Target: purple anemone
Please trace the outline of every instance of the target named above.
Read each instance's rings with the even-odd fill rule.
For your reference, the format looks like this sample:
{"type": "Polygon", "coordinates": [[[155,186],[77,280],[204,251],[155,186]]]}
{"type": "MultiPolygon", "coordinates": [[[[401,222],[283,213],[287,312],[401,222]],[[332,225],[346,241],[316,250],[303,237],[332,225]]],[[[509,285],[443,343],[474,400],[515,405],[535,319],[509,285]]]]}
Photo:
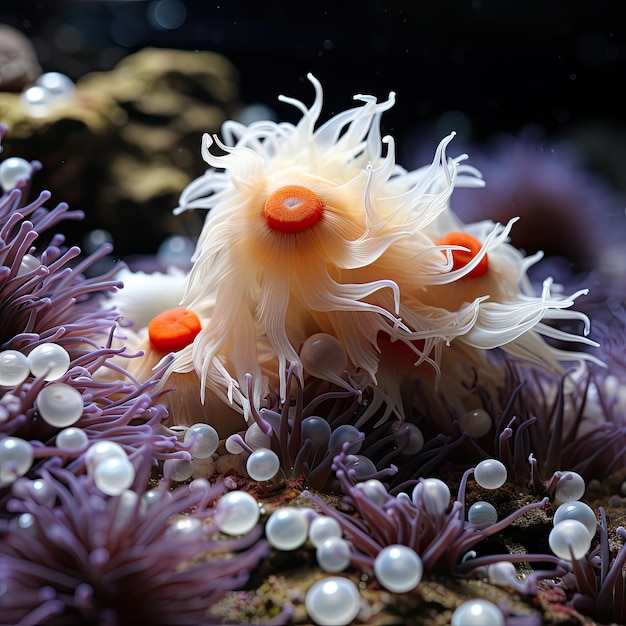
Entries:
{"type": "Polygon", "coordinates": [[[134,489],[113,497],[104,496],[86,475],[78,476],[58,466],[42,470],[36,484],[23,478],[13,485],[13,498],[7,503],[14,519],[0,521],[0,611],[3,623],[31,626],[43,624],[133,626],[160,624],[173,626],[220,623],[209,614],[210,607],[226,593],[241,586],[267,552],[267,543],[259,538],[262,531],[259,525],[242,538],[223,540],[211,520],[212,504],[225,490],[222,479],[211,485],[202,478],[168,492],[166,487],[156,491],[145,492],[150,464],[147,456],[138,471],[134,489]]]}
{"type": "MultiPolygon", "coordinates": [[[[80,248],[64,246],[64,237],[55,231],[62,221],[83,219],[82,211],[71,211],[64,202],[51,209],[45,207],[51,195],[44,191],[32,202],[24,203],[26,192],[39,165],[16,159],[23,170],[13,188],[0,197],[0,352],[11,351],[27,357],[35,350],[45,345],[56,347],[69,357],[67,370],[54,378],[53,382],[80,394],[83,400],[82,412],[73,425],[83,430],[90,443],[102,439],[113,440],[122,445],[132,458],[140,447],[149,447],[152,458],[189,457],[188,453],[173,434],[161,426],[168,413],[159,402],[163,392],[155,389],[165,369],[165,364],[145,382],[138,382],[124,370],[118,361],[137,356],[126,352],[118,327],[119,312],[106,304],[106,294],[116,291],[123,285],[112,278],[117,268],[101,275],[88,276],[102,258],[112,250],[108,244],[86,257],[82,257],[80,248]]],[[[37,401],[51,384],[46,372],[28,374],[18,383],[0,386],[0,440],[8,436],[30,441],[37,459],[57,455],[69,460],[79,458],[73,465],[82,466],[80,458],[87,446],[70,450],[56,447],[55,438],[61,428],[43,419],[37,401]]],[[[0,141],[6,129],[0,126],[0,141]]]]}
{"type": "Polygon", "coordinates": [[[608,184],[586,166],[580,153],[574,145],[563,142],[549,144],[538,128],[527,128],[518,137],[500,136],[481,153],[472,148],[472,162],[482,173],[487,184],[483,193],[476,195],[459,188],[452,198],[453,209],[467,223],[487,218],[504,223],[512,217],[521,216],[521,220],[512,231],[512,244],[530,253],[541,250],[548,256],[562,257],[572,263],[576,271],[595,269],[611,272],[607,265],[621,246],[615,227],[623,234],[625,225],[618,220],[624,214],[617,196],[608,184]]]}
{"type": "MultiPolygon", "coordinates": [[[[600,506],[600,520],[599,524],[600,536],[599,544],[582,559],[572,561],[572,572],[562,578],[562,585],[569,591],[574,591],[571,603],[575,609],[604,622],[626,624],[626,577],[623,569],[626,562],[626,547],[623,543],[612,561],[610,552],[609,539],[605,510],[600,506]]],[[[626,540],[626,529],[618,527],[616,533],[622,540],[626,540]]]]}
{"type": "MultiPolygon", "coordinates": [[[[465,521],[465,492],[467,480],[473,472],[473,468],[467,470],[462,477],[457,496],[449,507],[449,503],[433,505],[425,491],[423,478],[417,481],[417,489],[412,499],[403,493],[396,497],[389,494],[381,483],[364,488],[364,483],[355,481],[354,476],[350,476],[349,457],[345,450],[334,459],[333,467],[344,492],[349,511],[341,511],[330,508],[318,498],[307,492],[307,496],[319,506],[323,513],[335,518],[341,525],[344,537],[354,548],[351,559],[352,564],[372,570],[374,559],[384,547],[395,544],[405,545],[411,548],[420,556],[425,575],[435,571],[455,572],[470,550],[489,537],[500,532],[530,510],[548,507],[548,498],[527,504],[493,524],[479,526],[465,521]]],[[[528,555],[518,555],[522,561],[550,561],[562,567],[562,561],[548,555],[528,555]]],[[[489,562],[507,559],[513,555],[488,557],[489,562]]],[[[467,561],[466,569],[472,569],[471,561],[467,561]]],[[[482,560],[476,566],[485,564],[482,560]]]]}
{"type": "MultiPolygon", "coordinates": [[[[466,436],[459,447],[469,463],[493,456],[506,464],[510,478],[519,484],[529,486],[537,493],[542,493],[546,483],[556,471],[570,470],[581,474],[586,480],[601,479],[625,465],[626,433],[619,411],[618,389],[614,389],[613,397],[606,391],[615,377],[607,373],[605,369],[592,365],[586,371],[576,370],[559,375],[550,373],[536,365],[505,357],[501,365],[505,373],[503,385],[495,390],[482,384],[478,374],[471,386],[478,408],[492,422],[486,432],[477,437],[466,436]]],[[[463,417],[450,407],[447,414],[422,415],[422,419],[429,421],[425,433],[437,425],[452,437],[464,434],[463,417]]]]}

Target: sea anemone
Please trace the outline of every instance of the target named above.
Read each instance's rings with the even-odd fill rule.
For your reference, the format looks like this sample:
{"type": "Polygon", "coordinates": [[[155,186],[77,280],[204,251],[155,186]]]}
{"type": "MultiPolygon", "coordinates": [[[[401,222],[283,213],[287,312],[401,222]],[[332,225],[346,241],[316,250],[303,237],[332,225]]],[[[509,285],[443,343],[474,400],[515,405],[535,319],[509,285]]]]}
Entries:
{"type": "Polygon", "coordinates": [[[224,491],[223,480],[211,485],[202,478],[169,492],[166,487],[158,491],[145,492],[150,464],[148,455],[138,469],[134,488],[114,497],[107,497],[98,490],[89,476],[76,476],[63,468],[53,467],[41,472],[39,489],[30,489],[18,482],[13,489],[15,495],[8,505],[15,518],[0,521],[0,607],[3,622],[28,626],[44,624],[179,625],[221,623],[208,614],[210,607],[227,592],[242,585],[267,551],[267,543],[259,538],[262,529],[258,526],[241,538],[220,541],[215,523],[206,520],[212,516],[212,504],[224,491]]]}
{"type": "MultiPolygon", "coordinates": [[[[502,365],[506,373],[504,384],[495,393],[476,382],[473,390],[481,402],[481,410],[493,423],[486,435],[467,439],[465,447],[470,457],[481,458],[493,456],[505,463],[513,480],[520,484],[525,484],[541,494],[554,472],[565,469],[580,473],[586,480],[604,478],[624,465],[624,444],[626,433],[619,412],[610,409],[616,401],[607,391],[612,386],[616,395],[615,384],[605,384],[607,375],[604,369],[594,367],[583,373],[572,371],[556,377],[547,375],[545,371],[531,364],[507,359],[502,365]]],[[[464,429],[459,416],[452,413],[452,420],[458,432],[464,429]]]]}
{"type": "MultiPolygon", "coordinates": [[[[600,506],[600,521],[598,525],[600,533],[599,544],[583,558],[572,561],[572,572],[562,579],[562,584],[568,591],[573,592],[571,603],[576,609],[605,622],[625,623],[626,617],[626,579],[623,569],[626,559],[626,548],[623,543],[612,561],[610,549],[606,515],[604,509],[600,506]]],[[[622,540],[626,539],[626,529],[618,527],[616,533],[622,540]]]]}
{"type": "MultiPolygon", "coordinates": [[[[325,514],[336,519],[341,525],[344,538],[352,544],[354,551],[351,556],[351,562],[372,571],[374,559],[385,546],[404,545],[414,550],[421,560],[425,575],[437,570],[453,573],[476,545],[505,528],[518,518],[533,509],[548,507],[548,498],[523,505],[502,519],[490,524],[475,524],[465,520],[465,493],[467,480],[474,472],[474,468],[467,469],[461,480],[457,496],[450,506],[450,490],[443,481],[433,478],[416,480],[412,498],[403,493],[398,496],[391,496],[379,481],[356,481],[350,477],[349,457],[345,450],[334,459],[333,466],[349,507],[348,511],[339,511],[331,508],[309,492],[304,492],[325,514]]],[[[512,558],[519,561],[551,561],[562,565],[559,560],[545,555],[532,555],[526,554],[517,559],[508,555],[481,558],[476,565],[512,558]]],[[[468,560],[462,570],[472,570],[472,560],[468,560]]]]}
{"type": "MultiPolygon", "coordinates": [[[[309,74],[317,96],[310,109],[295,99],[281,98],[304,113],[299,124],[255,122],[248,126],[228,121],[223,127],[223,140],[204,135],[203,156],[211,168],[183,191],[177,213],[192,209],[209,209],[181,304],[199,317],[203,327],[192,342],[178,351],[168,373],[198,373],[202,397],[209,388],[250,416],[250,403],[259,408],[269,386],[279,386],[282,400],[287,396],[287,364],[294,364],[301,380],[306,369],[299,349],[308,337],[320,331],[334,336],[346,350],[350,369],[360,374],[363,388],[370,385],[388,401],[399,404],[389,376],[378,379],[380,353],[388,343],[404,346],[408,371],[413,364],[430,363],[439,383],[443,353],[458,341],[475,351],[500,347],[514,355],[558,369],[558,359],[580,360],[584,356],[548,347],[541,335],[590,343],[586,338],[558,331],[544,322],[565,319],[583,321],[587,333],[587,317],[568,309],[584,290],[566,296],[553,294],[551,279],[545,281],[540,296],[534,295],[525,272],[540,256],[525,257],[506,242],[515,219],[504,226],[487,221],[465,226],[449,211],[448,200],[456,185],[483,186],[478,171],[461,163],[465,156],[448,160],[445,152],[453,134],[441,141],[431,165],[408,173],[395,163],[394,140],[380,135],[380,118],[394,103],[394,93],[381,103],[371,96],[355,96],[363,104],[338,114],[316,129],[322,106],[322,86],[309,74]],[[247,396],[246,375],[251,374],[254,382],[252,398],[247,396]],[[210,151],[215,143],[221,154],[210,151]]],[[[402,417],[402,405],[392,411],[402,417]]]]}

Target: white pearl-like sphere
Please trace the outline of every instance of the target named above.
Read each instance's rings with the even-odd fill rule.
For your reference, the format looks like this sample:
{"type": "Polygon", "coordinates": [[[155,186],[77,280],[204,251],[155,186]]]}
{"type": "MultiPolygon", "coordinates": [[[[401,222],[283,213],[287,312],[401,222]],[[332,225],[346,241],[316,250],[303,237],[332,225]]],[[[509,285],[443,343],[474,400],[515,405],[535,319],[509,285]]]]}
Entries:
{"type": "Polygon", "coordinates": [[[301,426],[301,434],[303,441],[310,439],[314,448],[319,449],[327,447],[331,434],[331,426],[323,417],[317,416],[309,416],[302,421],[301,426]]]}
{"type": "Polygon", "coordinates": [[[15,479],[24,475],[31,467],[33,460],[33,448],[29,442],[20,438],[10,436],[0,439],[0,486],[7,485],[13,483],[15,479]]]}
{"type": "Polygon", "coordinates": [[[207,479],[211,477],[215,472],[215,460],[211,457],[204,459],[193,458],[192,463],[192,478],[203,478],[207,479]]]}
{"type": "Polygon", "coordinates": [[[27,357],[30,369],[33,376],[38,377],[48,372],[43,380],[49,381],[56,380],[67,372],[70,364],[70,357],[67,351],[61,345],[54,343],[43,343],[34,348],[27,357]]]}
{"type": "Polygon", "coordinates": [[[421,559],[413,549],[404,545],[397,544],[384,547],[374,559],[374,573],[379,583],[388,590],[395,593],[403,593],[413,590],[421,580],[423,572],[423,565],[421,559]]]}
{"type": "Polygon", "coordinates": [[[123,448],[116,442],[105,440],[95,442],[91,445],[85,454],[85,462],[88,473],[93,474],[96,466],[105,459],[114,457],[127,459],[127,455],[123,448]]]}
{"type": "Polygon", "coordinates": [[[40,75],[36,80],[35,85],[44,89],[48,92],[48,98],[51,103],[58,104],[69,101],[73,95],[75,90],[75,83],[67,76],[59,72],[47,72],[40,75]]]}
{"type": "Polygon", "coordinates": [[[203,526],[200,519],[189,517],[185,517],[177,520],[170,525],[166,531],[166,535],[171,538],[178,540],[189,541],[200,539],[203,533],[203,526]]]}
{"type": "Polygon", "coordinates": [[[215,452],[219,444],[219,435],[215,429],[208,424],[202,423],[197,423],[188,428],[185,432],[184,438],[184,442],[187,443],[194,441],[196,445],[193,455],[194,458],[204,459],[212,456],[215,452]]]}
{"type": "Polygon", "coordinates": [[[319,567],[324,571],[330,573],[337,573],[346,569],[350,564],[350,557],[351,551],[350,544],[342,538],[334,537],[326,540],[316,548],[316,557],[319,567]]]}
{"type": "Polygon", "coordinates": [[[262,481],[271,480],[278,472],[280,468],[280,461],[276,453],[269,449],[261,448],[254,451],[248,458],[246,462],[246,470],[248,474],[253,480],[262,481]]]}
{"type": "Polygon", "coordinates": [[[440,517],[447,511],[450,501],[450,491],[447,485],[441,480],[434,478],[426,478],[415,485],[412,494],[412,499],[414,504],[419,507],[421,498],[421,504],[430,514],[436,518],[440,517]]]}
{"type": "Polygon", "coordinates": [[[20,266],[18,270],[18,276],[22,276],[40,267],[41,263],[35,256],[29,254],[25,254],[20,262],[20,266]]]}
{"type": "Polygon", "coordinates": [[[376,479],[370,479],[356,484],[354,488],[361,491],[372,501],[379,506],[382,506],[387,499],[388,495],[387,489],[385,487],[382,482],[376,479]]]}
{"type": "Polygon", "coordinates": [[[163,467],[164,475],[167,476],[176,482],[182,482],[187,480],[192,477],[193,471],[193,466],[192,461],[184,459],[169,459],[163,462],[163,467]]]}
{"type": "Polygon", "coordinates": [[[24,354],[16,350],[5,350],[0,353],[0,386],[16,386],[22,383],[30,374],[30,369],[27,358],[24,354]]]}
{"type": "Polygon", "coordinates": [[[95,484],[98,489],[107,495],[116,496],[129,489],[133,482],[135,477],[135,472],[134,467],[127,457],[120,457],[115,456],[106,458],[97,463],[93,471],[93,479],[95,484]]]}
{"type": "Polygon", "coordinates": [[[462,430],[468,434],[473,439],[477,439],[489,433],[492,426],[492,419],[488,412],[483,409],[475,409],[466,412],[464,415],[460,417],[459,422],[462,430]]]}
{"type": "Polygon", "coordinates": [[[9,157],[0,163],[0,185],[5,192],[8,192],[15,188],[21,183],[30,179],[32,171],[32,165],[26,160],[19,157],[9,157]]]}
{"type": "Polygon", "coordinates": [[[486,489],[496,489],[502,486],[507,481],[507,470],[503,463],[495,459],[486,459],[477,464],[474,471],[474,477],[477,483],[482,487],[486,489]]]}
{"type": "Polygon", "coordinates": [[[265,531],[266,537],[271,546],[279,550],[287,551],[296,549],[303,545],[306,541],[308,536],[308,528],[309,524],[305,514],[308,509],[300,509],[292,507],[285,507],[275,511],[269,518],[266,524],[265,531]]]}
{"type": "Polygon", "coordinates": [[[462,603],[453,613],[451,619],[451,626],[505,626],[505,620],[503,615],[499,608],[494,604],[486,600],[479,599],[475,599],[462,603]]]}
{"type": "Polygon", "coordinates": [[[395,433],[402,432],[408,440],[407,445],[402,449],[402,454],[410,455],[415,454],[421,450],[424,444],[424,436],[420,429],[415,424],[397,420],[394,423],[391,428],[392,432],[395,433]]]}
{"type": "Polygon", "coordinates": [[[258,424],[254,421],[247,429],[244,435],[244,440],[252,449],[265,448],[270,448],[271,444],[271,437],[263,432],[258,424]]]}
{"type": "Polygon", "coordinates": [[[377,469],[373,461],[366,456],[356,454],[358,455],[348,455],[348,459],[347,459],[350,470],[354,473],[357,479],[363,479],[376,473],[377,469]]]}
{"type": "Polygon", "coordinates": [[[319,515],[312,520],[309,526],[308,534],[311,542],[316,548],[322,545],[327,539],[336,538],[341,538],[343,533],[339,522],[335,519],[326,515],[319,515]]]}
{"type": "Polygon", "coordinates": [[[240,444],[237,440],[238,435],[231,435],[226,439],[225,444],[225,450],[231,454],[242,454],[245,450],[240,444]]]}
{"type": "Polygon", "coordinates": [[[56,437],[56,446],[65,450],[77,450],[83,448],[88,442],[88,436],[81,428],[75,427],[68,427],[59,432],[56,437]]]}
{"type": "Polygon", "coordinates": [[[509,586],[517,582],[517,572],[514,564],[509,561],[502,561],[500,562],[494,563],[488,566],[488,579],[491,584],[501,586],[509,586]]]}
{"type": "Polygon", "coordinates": [[[479,501],[471,505],[468,511],[468,521],[472,524],[479,526],[485,526],[495,524],[498,519],[497,511],[493,505],[487,502],[479,501]]]}
{"type": "Polygon", "coordinates": [[[582,523],[587,529],[591,538],[595,536],[597,528],[597,519],[593,510],[586,504],[577,500],[564,503],[557,508],[553,518],[553,526],[567,519],[574,519],[582,523]]]}
{"type": "Polygon", "coordinates": [[[328,448],[333,457],[343,451],[343,445],[347,442],[352,442],[347,447],[346,454],[355,454],[361,449],[362,441],[355,441],[360,435],[360,431],[352,425],[344,424],[335,429],[332,433],[329,440],[328,448]]]}
{"type": "Polygon", "coordinates": [[[53,98],[48,90],[41,86],[37,85],[34,85],[24,90],[20,97],[20,101],[27,114],[33,117],[44,117],[49,114],[53,98]]]}
{"type": "Polygon", "coordinates": [[[49,482],[41,479],[30,480],[24,477],[16,479],[12,486],[12,494],[17,497],[23,499],[31,499],[38,503],[48,507],[53,506],[56,499],[56,492],[49,482]]]}
{"type": "Polygon", "coordinates": [[[565,519],[554,526],[549,535],[548,540],[550,548],[556,556],[564,560],[572,561],[572,556],[577,560],[583,558],[590,548],[591,544],[591,538],[588,530],[582,522],[574,519],[565,519]]]}
{"type": "Polygon", "coordinates": [[[41,504],[48,506],[52,506],[56,499],[56,491],[50,484],[50,483],[42,479],[34,479],[31,484],[31,494],[34,500],[41,504]]]}
{"type": "Polygon", "coordinates": [[[63,383],[52,383],[43,387],[38,394],[36,400],[36,405],[39,413],[44,420],[52,426],[59,428],[64,428],[70,426],[78,421],[83,414],[84,404],[82,395],[78,390],[71,386],[63,383]]]}
{"type": "Polygon", "coordinates": [[[351,580],[341,577],[329,577],[316,582],[307,591],[305,602],[306,611],[313,622],[320,626],[348,626],[356,617],[360,611],[361,598],[356,586],[351,580]]]}
{"type": "Polygon", "coordinates": [[[346,369],[348,362],[346,352],[343,346],[337,338],[331,335],[324,333],[317,333],[306,339],[300,351],[300,356],[304,369],[314,377],[335,382],[341,372],[346,369]]]}
{"type": "Polygon", "coordinates": [[[163,498],[172,499],[172,494],[168,491],[163,491],[159,489],[152,489],[145,491],[141,497],[146,511],[163,498]]]}
{"type": "Polygon", "coordinates": [[[566,502],[576,500],[580,500],[584,495],[586,486],[584,480],[580,474],[570,471],[562,473],[556,485],[555,494],[556,498],[561,502],[566,502]]]}
{"type": "Polygon", "coordinates": [[[214,522],[222,533],[235,536],[247,534],[258,522],[260,515],[259,506],[257,501],[253,496],[246,492],[240,491],[232,491],[222,496],[215,506],[214,522]]]}

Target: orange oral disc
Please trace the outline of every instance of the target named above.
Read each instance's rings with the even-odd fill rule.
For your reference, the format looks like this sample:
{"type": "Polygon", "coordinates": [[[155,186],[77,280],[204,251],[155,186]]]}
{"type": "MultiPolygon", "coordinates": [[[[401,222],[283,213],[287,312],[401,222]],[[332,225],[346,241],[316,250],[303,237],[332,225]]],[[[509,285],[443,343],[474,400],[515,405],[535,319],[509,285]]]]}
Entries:
{"type": "Polygon", "coordinates": [[[156,351],[167,353],[178,351],[191,344],[201,329],[201,323],[197,315],[185,307],[179,307],[164,311],[152,319],[148,326],[149,340],[156,351]]]}
{"type": "MultiPolygon", "coordinates": [[[[441,245],[457,245],[465,247],[470,251],[456,250],[452,250],[453,270],[457,270],[466,266],[480,251],[482,245],[477,239],[465,232],[452,232],[445,235],[439,243],[441,245]]],[[[464,278],[473,278],[480,277],[488,271],[488,259],[486,253],[481,259],[477,266],[468,273],[464,278]]]]}
{"type": "Polygon", "coordinates": [[[300,232],[312,227],[322,218],[324,207],[319,197],[311,190],[305,187],[297,185],[289,185],[276,190],[267,198],[264,208],[264,215],[270,227],[279,232],[290,234],[300,232]]]}

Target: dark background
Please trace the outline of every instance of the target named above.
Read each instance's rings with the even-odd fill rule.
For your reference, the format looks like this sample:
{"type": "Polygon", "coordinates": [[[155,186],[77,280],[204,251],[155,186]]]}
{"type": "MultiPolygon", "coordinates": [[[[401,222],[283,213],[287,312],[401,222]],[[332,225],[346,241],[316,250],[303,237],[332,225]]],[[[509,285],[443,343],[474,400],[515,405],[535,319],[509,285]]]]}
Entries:
{"type": "MultiPolygon", "coordinates": [[[[318,76],[326,87],[329,112],[347,107],[354,92],[373,93],[382,98],[392,89],[398,93],[397,107],[385,117],[388,128],[401,140],[406,129],[435,122],[446,111],[462,111],[471,122],[472,137],[482,140],[497,130],[514,131],[534,121],[554,134],[591,119],[622,125],[625,117],[621,92],[626,74],[626,40],[618,1],[521,2],[496,0],[442,0],[432,1],[366,0],[360,3],[324,2],[268,2],[161,0],[161,11],[175,24],[182,6],[185,20],[176,28],[160,26],[154,16],[160,1],[123,1],[119,2],[23,0],[2,5],[0,21],[17,27],[34,41],[43,69],[63,71],[75,79],[90,71],[110,69],[123,55],[146,46],[212,50],[226,55],[240,71],[242,99],[246,102],[264,102],[276,109],[276,94],[284,93],[310,101],[313,93],[303,77],[309,70],[318,76]]],[[[298,115],[279,104],[281,118],[298,115]]]]}
{"type": "Polygon", "coordinates": [[[314,90],[304,76],[312,71],[324,85],[326,103],[323,118],[351,106],[354,93],[371,93],[382,99],[392,90],[397,93],[397,105],[383,117],[383,132],[396,136],[399,163],[410,168],[430,160],[438,139],[456,129],[459,145],[473,153],[500,132],[516,134],[530,125],[539,125],[549,142],[565,138],[577,142],[588,166],[603,175],[626,199],[626,104],[622,94],[626,75],[626,35],[619,1],[595,0],[542,1],[486,0],[366,0],[362,2],[318,2],[153,0],[106,2],[92,0],[72,1],[22,0],[1,5],[0,22],[15,26],[32,40],[44,71],[62,71],[75,80],[92,71],[112,69],[121,58],[146,46],[215,51],[227,57],[238,70],[241,102],[267,104],[279,119],[296,122],[301,113],[277,101],[280,93],[312,103],[314,90]]]}

